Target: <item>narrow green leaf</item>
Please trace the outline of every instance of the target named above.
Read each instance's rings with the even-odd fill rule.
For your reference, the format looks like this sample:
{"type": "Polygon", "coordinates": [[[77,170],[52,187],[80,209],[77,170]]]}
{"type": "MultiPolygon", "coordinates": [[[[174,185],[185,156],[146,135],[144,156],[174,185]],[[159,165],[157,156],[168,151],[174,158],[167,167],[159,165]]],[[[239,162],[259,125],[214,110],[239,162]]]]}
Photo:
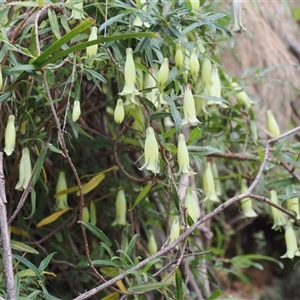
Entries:
{"type": "Polygon", "coordinates": [[[31,218],[35,213],[36,209],[36,193],[33,187],[31,190],[31,212],[29,216],[28,217],[24,217],[25,220],[26,218],[26,220],[31,218]]]}
{"type": "Polygon", "coordinates": [[[182,289],[183,282],[180,269],[178,268],[176,271],[176,292],[177,296],[176,299],[179,300],[183,300],[183,287],[182,289]]]}
{"type": "Polygon", "coordinates": [[[129,288],[128,289],[129,292],[136,292],[143,293],[155,290],[169,286],[172,283],[166,282],[155,282],[153,283],[148,283],[136,286],[133,286],[129,288]]]}
{"type": "Polygon", "coordinates": [[[193,129],[188,138],[187,144],[194,144],[199,140],[202,135],[202,129],[198,127],[197,127],[193,129]]]}
{"type": "Polygon", "coordinates": [[[97,221],[96,213],[96,209],[94,201],[91,201],[90,206],[90,223],[95,226],[97,221]]]}
{"type": "Polygon", "coordinates": [[[35,273],[39,280],[43,281],[43,279],[38,269],[37,269],[35,265],[34,265],[29,261],[25,258],[21,256],[14,254],[13,253],[13,258],[19,261],[29,268],[30,269],[35,273]]]}
{"type": "Polygon", "coordinates": [[[112,244],[109,238],[98,228],[94,225],[88,222],[85,222],[79,221],[81,224],[93,234],[97,237],[104,243],[109,246],[113,245],[112,244]]]}
{"type": "Polygon", "coordinates": [[[42,260],[40,264],[38,269],[40,273],[42,273],[48,265],[50,262],[52,258],[56,252],[52,252],[54,253],[50,253],[47,257],[42,260]]]}
{"type": "Polygon", "coordinates": [[[46,153],[46,149],[44,145],[43,145],[38,157],[38,158],[34,167],[32,179],[32,188],[33,188],[38,179],[40,175],[40,173],[44,163],[46,153]]]}
{"type": "MultiPolygon", "coordinates": [[[[57,39],[60,39],[61,37],[59,26],[56,14],[54,10],[49,9],[48,12],[48,16],[50,25],[53,33],[57,39]]],[[[64,48],[66,48],[66,45],[64,45],[64,48]]]]}
{"type": "Polygon", "coordinates": [[[209,297],[208,296],[207,300],[212,300],[216,299],[223,294],[223,291],[221,290],[217,290],[213,291],[209,297]]]}
{"type": "Polygon", "coordinates": [[[130,210],[130,211],[134,209],[136,205],[140,203],[147,195],[151,189],[152,188],[152,184],[149,184],[147,185],[141,190],[136,199],[133,206],[130,210]]]}
{"type": "Polygon", "coordinates": [[[52,144],[50,142],[48,146],[49,148],[49,150],[55,153],[61,154],[64,158],[65,156],[62,150],[59,149],[52,144]]]}
{"type": "Polygon", "coordinates": [[[154,120],[161,119],[163,119],[167,117],[171,117],[172,115],[171,113],[163,112],[157,112],[159,113],[155,113],[150,116],[150,122],[154,120]]]}
{"type": "Polygon", "coordinates": [[[98,266],[105,266],[118,267],[118,265],[112,261],[110,260],[92,260],[92,264],[98,266]]]}
{"type": "Polygon", "coordinates": [[[33,248],[23,243],[12,240],[11,241],[11,248],[17,251],[19,251],[35,254],[39,254],[39,252],[33,248]]]}
{"type": "MultiPolygon", "coordinates": [[[[127,248],[126,254],[129,258],[130,257],[133,251],[136,241],[139,236],[139,234],[135,234],[130,241],[127,248]]],[[[124,260],[127,261],[129,260],[127,258],[126,255],[124,260]]]]}

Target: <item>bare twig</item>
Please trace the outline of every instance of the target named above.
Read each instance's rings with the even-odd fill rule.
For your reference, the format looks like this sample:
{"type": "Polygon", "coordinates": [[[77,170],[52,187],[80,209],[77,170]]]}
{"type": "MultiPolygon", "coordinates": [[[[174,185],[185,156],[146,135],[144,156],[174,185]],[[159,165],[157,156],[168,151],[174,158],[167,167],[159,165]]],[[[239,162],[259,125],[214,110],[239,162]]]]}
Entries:
{"type": "Polygon", "coordinates": [[[2,198],[2,195],[5,194],[5,185],[3,169],[3,153],[1,150],[0,155],[0,194],[0,219],[1,241],[3,249],[4,266],[6,281],[7,296],[7,300],[14,300],[16,299],[14,283],[14,276],[12,258],[12,253],[11,249],[9,232],[8,228],[7,217],[6,207],[4,203],[7,203],[6,197],[2,198]]]}

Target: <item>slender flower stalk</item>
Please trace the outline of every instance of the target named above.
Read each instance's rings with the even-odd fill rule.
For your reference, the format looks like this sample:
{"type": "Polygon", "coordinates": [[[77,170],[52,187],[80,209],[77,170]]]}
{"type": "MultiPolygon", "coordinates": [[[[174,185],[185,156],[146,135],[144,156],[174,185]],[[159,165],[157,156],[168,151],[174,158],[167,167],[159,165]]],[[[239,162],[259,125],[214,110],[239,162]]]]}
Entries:
{"type": "MultiPolygon", "coordinates": [[[[56,202],[54,208],[55,211],[58,211],[64,209],[69,208],[67,200],[67,193],[63,193],[65,194],[58,195],[56,198],[56,202]]],[[[57,194],[67,189],[67,185],[65,173],[64,171],[60,171],[58,176],[58,180],[56,186],[56,194],[57,194]]]]}
{"type": "Polygon", "coordinates": [[[114,120],[116,124],[121,124],[123,122],[125,114],[124,110],[123,101],[123,100],[119,98],[117,101],[117,102],[114,112],[114,120]]]}
{"type": "Polygon", "coordinates": [[[146,130],[146,137],[144,149],[145,162],[143,166],[139,169],[141,170],[145,168],[150,171],[154,173],[154,174],[159,173],[160,169],[159,156],[159,152],[158,145],[153,128],[149,126],[146,130]]]}
{"type": "Polygon", "coordinates": [[[203,178],[203,190],[206,195],[206,196],[203,201],[208,200],[215,202],[220,202],[220,200],[217,195],[216,192],[215,187],[214,180],[211,168],[211,164],[210,162],[206,162],[205,167],[203,178]]]}
{"type": "Polygon", "coordinates": [[[126,218],[127,208],[126,200],[124,190],[122,189],[118,191],[118,192],[115,204],[116,210],[116,218],[112,225],[113,226],[119,225],[124,226],[128,225],[126,218]]]}
{"type": "MultiPolygon", "coordinates": [[[[281,227],[282,226],[286,225],[286,220],[284,215],[283,212],[272,206],[271,205],[271,209],[274,223],[272,227],[272,229],[277,230],[279,230],[281,227]]],[[[275,190],[271,190],[270,193],[270,197],[271,201],[278,205],[279,203],[276,191],[275,190]]]]}
{"type": "Polygon", "coordinates": [[[72,113],[72,118],[73,122],[76,122],[79,118],[81,114],[80,101],[76,100],[74,101],[74,105],[72,113]]]}
{"type": "Polygon", "coordinates": [[[127,48],[126,51],[126,57],[124,71],[124,76],[125,84],[123,90],[120,94],[121,95],[127,95],[131,94],[135,95],[139,95],[139,91],[136,88],[136,71],[134,62],[133,57],[133,52],[131,48],[127,48]]]}
{"type": "Polygon", "coordinates": [[[7,125],[5,131],[5,144],[4,151],[8,157],[9,156],[10,156],[14,150],[15,146],[16,138],[15,119],[15,116],[13,115],[9,115],[7,125]]]}
{"type": "Polygon", "coordinates": [[[291,222],[289,221],[288,220],[286,224],[285,235],[285,239],[287,251],[281,258],[288,258],[293,259],[295,255],[296,256],[300,256],[300,253],[299,248],[297,244],[297,239],[291,222]]]}
{"type": "Polygon", "coordinates": [[[179,168],[179,172],[177,173],[181,173],[181,172],[189,175],[193,174],[197,174],[193,172],[192,173],[190,166],[189,159],[189,155],[187,147],[185,140],[185,138],[183,134],[179,134],[178,139],[177,156],[179,168]]]}
{"type": "Polygon", "coordinates": [[[192,190],[189,186],[186,190],[184,201],[184,205],[186,209],[187,214],[189,215],[194,222],[200,217],[200,210],[199,205],[197,199],[194,198],[192,190]]]}
{"type": "Polygon", "coordinates": [[[183,103],[183,111],[184,117],[182,121],[182,125],[189,123],[192,125],[196,125],[196,124],[200,123],[196,116],[196,112],[194,98],[191,89],[191,85],[188,83],[185,87],[183,103]]]}
{"type": "Polygon", "coordinates": [[[24,190],[28,187],[31,177],[32,173],[32,169],[30,157],[30,153],[28,148],[26,147],[24,147],[22,151],[22,154],[19,167],[19,180],[17,184],[16,185],[15,189],[21,191],[23,188],[24,190]]]}
{"type": "MultiPolygon", "coordinates": [[[[252,203],[252,199],[248,197],[241,200],[241,205],[242,211],[245,217],[250,218],[256,217],[257,215],[253,208],[252,203]]],[[[245,193],[248,190],[247,183],[246,179],[242,179],[240,193],[241,194],[245,193]]]]}
{"type": "Polygon", "coordinates": [[[268,110],[267,113],[267,130],[271,133],[273,137],[277,137],[278,136],[281,134],[279,126],[271,110],[268,110]]]}

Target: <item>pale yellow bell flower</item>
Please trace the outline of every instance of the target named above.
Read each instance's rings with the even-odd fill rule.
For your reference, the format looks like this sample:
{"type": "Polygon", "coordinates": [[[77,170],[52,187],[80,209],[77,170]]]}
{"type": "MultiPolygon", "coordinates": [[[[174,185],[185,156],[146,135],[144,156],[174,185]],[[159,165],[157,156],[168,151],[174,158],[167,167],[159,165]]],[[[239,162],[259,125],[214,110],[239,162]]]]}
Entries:
{"type": "Polygon", "coordinates": [[[200,216],[200,211],[199,204],[196,198],[194,198],[193,194],[192,189],[188,187],[186,190],[185,195],[184,201],[184,205],[186,209],[187,214],[190,216],[194,223],[200,216]]]}
{"type": "MultiPolygon", "coordinates": [[[[283,213],[283,212],[272,206],[271,205],[271,209],[274,223],[272,227],[272,229],[277,230],[279,230],[281,227],[282,226],[286,225],[286,219],[283,213]]],[[[279,203],[276,191],[275,190],[271,190],[270,193],[270,197],[271,201],[278,205],[279,205],[279,203]]]]}
{"type": "Polygon", "coordinates": [[[179,171],[178,174],[181,173],[188,174],[188,175],[197,173],[192,172],[190,166],[188,149],[186,144],[184,135],[179,133],[178,138],[177,157],[179,167],[179,171]]]}
{"type": "Polygon", "coordinates": [[[211,79],[212,67],[211,60],[207,57],[205,56],[203,59],[202,63],[201,72],[201,77],[202,87],[204,91],[204,93],[208,95],[211,83],[211,79]]]}
{"type": "MultiPolygon", "coordinates": [[[[241,205],[242,211],[245,217],[250,218],[256,217],[257,215],[253,208],[252,203],[252,199],[248,197],[241,200],[241,205]]],[[[240,194],[247,192],[248,188],[246,179],[242,179],[241,184],[240,194]]]]}
{"type": "Polygon", "coordinates": [[[159,173],[160,169],[159,154],[158,144],[155,135],[154,131],[152,127],[148,127],[146,130],[146,138],[144,148],[145,163],[144,164],[141,168],[138,168],[141,170],[145,168],[150,171],[154,173],[154,174],[159,173]]]}
{"type": "Polygon", "coordinates": [[[182,44],[181,43],[177,43],[176,46],[175,59],[174,57],[175,61],[175,65],[178,70],[179,74],[183,73],[182,72],[183,67],[184,63],[184,56],[182,48],[182,44]]]}
{"type": "Polygon", "coordinates": [[[200,1],[198,0],[188,0],[192,9],[193,10],[194,10],[198,11],[200,7],[200,1]]]}
{"type": "Polygon", "coordinates": [[[242,105],[243,105],[248,109],[252,107],[254,103],[253,100],[250,99],[248,95],[242,88],[238,83],[231,81],[230,85],[231,85],[233,93],[234,91],[235,93],[234,95],[238,102],[239,103],[242,105]]]}
{"type": "Polygon", "coordinates": [[[206,162],[205,164],[205,168],[203,176],[203,191],[206,195],[206,196],[203,201],[208,200],[215,202],[220,202],[220,200],[217,195],[216,193],[214,180],[211,168],[211,164],[210,162],[206,162]]]}
{"type": "Polygon", "coordinates": [[[17,184],[16,185],[15,189],[20,191],[23,189],[25,190],[28,186],[31,178],[32,172],[31,162],[30,157],[30,153],[28,148],[26,147],[24,147],[22,151],[22,154],[19,167],[19,180],[17,184]]]}
{"type": "MultiPolygon", "coordinates": [[[[91,59],[89,63],[90,67],[92,65],[94,60],[90,58],[92,58],[97,54],[98,46],[97,44],[89,46],[86,49],[87,58],[90,59],[91,59]]],[[[95,26],[94,25],[91,29],[90,35],[88,41],[92,41],[97,39],[97,32],[98,28],[95,26]]]]}
{"type": "Polygon", "coordinates": [[[116,210],[116,218],[114,222],[113,221],[112,226],[119,225],[124,226],[128,225],[128,223],[126,219],[127,207],[127,205],[124,190],[122,189],[120,190],[119,190],[117,195],[115,204],[116,210]]]}
{"type": "Polygon", "coordinates": [[[127,95],[131,94],[135,95],[139,95],[139,91],[136,88],[136,71],[134,62],[133,57],[133,52],[131,48],[127,48],[126,51],[126,57],[124,71],[124,78],[125,84],[123,90],[120,94],[121,95],[127,95]]]}
{"type": "Polygon", "coordinates": [[[76,122],[79,118],[81,114],[80,101],[76,100],[75,99],[72,113],[72,118],[73,122],[76,122]]]}
{"type": "Polygon", "coordinates": [[[289,220],[286,224],[285,235],[285,239],[287,251],[281,258],[288,258],[293,259],[295,255],[296,256],[300,256],[300,253],[299,248],[297,244],[297,240],[293,227],[292,223],[289,220]]]}
{"type": "Polygon", "coordinates": [[[155,72],[154,68],[149,68],[149,73],[146,73],[144,77],[144,83],[143,87],[145,91],[144,94],[144,96],[154,104],[156,108],[159,106],[159,96],[158,92],[157,83],[155,79],[155,72]]]}
{"type": "Polygon", "coordinates": [[[148,233],[148,244],[147,246],[149,254],[151,255],[155,254],[158,250],[158,246],[154,235],[152,230],[149,230],[148,233]]]}
{"type": "Polygon", "coordinates": [[[196,111],[194,99],[191,89],[191,85],[188,83],[185,87],[183,103],[183,111],[184,117],[181,124],[184,125],[190,123],[191,125],[195,125],[199,123],[200,123],[196,116],[196,111]]]}
{"type": "Polygon", "coordinates": [[[193,48],[190,57],[189,62],[190,68],[190,72],[192,76],[193,82],[195,83],[197,79],[199,73],[200,67],[200,66],[197,53],[196,50],[196,48],[193,48]]]}
{"type": "Polygon", "coordinates": [[[68,1],[66,1],[66,3],[70,3],[70,5],[74,6],[72,7],[79,9],[77,10],[81,10],[81,12],[80,12],[76,10],[72,10],[71,17],[69,17],[75,19],[80,20],[84,18],[83,13],[83,0],[79,1],[72,0],[68,0],[68,1]],[[76,3],[73,2],[78,2],[76,3]]]}
{"type": "Polygon", "coordinates": [[[168,79],[169,73],[169,59],[164,57],[163,62],[158,72],[157,80],[159,92],[162,93],[165,87],[166,83],[168,79]]]}
{"type": "MultiPolygon", "coordinates": [[[[296,219],[298,220],[300,219],[299,204],[299,198],[297,197],[293,197],[293,198],[286,200],[286,205],[288,210],[296,214],[296,219]]],[[[293,221],[292,219],[291,221],[293,221]]]]}
{"type": "MultiPolygon", "coordinates": [[[[172,224],[170,228],[169,244],[173,243],[180,235],[180,223],[179,218],[178,216],[174,216],[172,224]]],[[[178,245],[174,248],[178,249],[178,245]]]]}
{"type": "Polygon", "coordinates": [[[4,139],[5,144],[4,151],[8,157],[9,156],[10,156],[14,150],[15,146],[16,138],[15,119],[15,116],[13,115],[9,115],[8,118],[7,125],[5,131],[5,135],[4,139]]]}
{"type": "MultiPolygon", "coordinates": [[[[212,68],[210,81],[209,96],[211,96],[221,98],[221,83],[219,75],[217,66],[215,64],[212,68]]],[[[215,102],[210,100],[208,104],[215,104],[215,102]]]]}

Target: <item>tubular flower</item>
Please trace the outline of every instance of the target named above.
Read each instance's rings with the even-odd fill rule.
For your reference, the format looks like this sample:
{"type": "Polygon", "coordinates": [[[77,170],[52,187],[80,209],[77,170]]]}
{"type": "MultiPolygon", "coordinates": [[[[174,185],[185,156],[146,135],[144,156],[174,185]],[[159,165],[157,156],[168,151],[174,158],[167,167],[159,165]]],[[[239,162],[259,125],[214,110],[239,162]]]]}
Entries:
{"type": "Polygon", "coordinates": [[[121,124],[123,122],[125,114],[124,110],[123,101],[122,99],[118,99],[117,102],[114,112],[114,120],[116,124],[121,124]]]}
{"type": "MultiPolygon", "coordinates": [[[[80,20],[83,19],[83,12],[78,12],[80,11],[74,10],[72,9],[71,17],[70,18],[76,19],[80,20]]],[[[82,0],[79,2],[75,4],[72,4],[73,0],[70,0],[66,2],[70,2],[70,3],[73,7],[78,9],[79,10],[83,11],[83,0],[82,0]]]]}
{"type": "Polygon", "coordinates": [[[179,42],[176,46],[175,59],[175,64],[178,70],[179,74],[183,73],[182,72],[183,67],[184,63],[184,56],[182,48],[182,44],[180,43],[179,42]]]}
{"type": "Polygon", "coordinates": [[[158,250],[158,246],[154,235],[152,230],[149,230],[148,241],[148,251],[150,255],[151,255],[155,254],[158,250]]]}
{"type": "Polygon", "coordinates": [[[189,123],[192,125],[196,125],[196,124],[200,123],[196,116],[196,112],[194,98],[192,93],[190,84],[188,83],[185,87],[183,103],[183,111],[184,117],[182,121],[182,125],[189,123]]]}
{"type": "Polygon", "coordinates": [[[145,161],[144,165],[140,168],[139,169],[141,170],[145,168],[148,170],[153,172],[154,174],[159,173],[160,169],[159,156],[159,152],[158,145],[153,128],[149,126],[146,130],[146,137],[144,149],[145,161]]]}
{"type": "Polygon", "coordinates": [[[30,158],[30,153],[28,148],[26,146],[22,151],[22,156],[20,161],[19,170],[19,180],[15,188],[16,190],[20,190],[20,192],[23,188],[25,190],[28,186],[31,178],[32,170],[30,158]]]}
{"type": "Polygon", "coordinates": [[[286,200],[287,209],[295,213],[296,215],[297,220],[299,220],[300,219],[299,204],[299,198],[296,197],[286,200]]]}
{"type": "MultiPolygon", "coordinates": [[[[215,64],[212,68],[210,81],[209,96],[211,96],[221,98],[221,83],[219,75],[217,66],[215,64]]],[[[208,105],[209,104],[214,104],[214,101],[209,101],[208,105]]]]}
{"type": "MultiPolygon", "coordinates": [[[[140,27],[145,26],[143,27],[149,28],[150,26],[150,24],[146,22],[143,22],[139,16],[136,16],[136,17],[133,24],[135,26],[140,27]]],[[[140,5],[142,5],[147,2],[145,1],[147,0],[140,0],[140,5]]],[[[146,6],[145,4],[142,8],[143,11],[147,11],[147,4],[146,6]]]]}
{"type": "MultiPolygon", "coordinates": [[[[272,206],[271,205],[271,209],[274,223],[272,227],[272,229],[277,230],[279,230],[282,225],[283,227],[286,223],[286,220],[284,215],[283,212],[272,206]]],[[[276,191],[275,190],[271,190],[270,193],[270,197],[271,201],[278,205],[279,204],[276,191]]]]}
{"type": "MultiPolygon", "coordinates": [[[[56,198],[56,202],[54,208],[55,211],[58,211],[64,209],[69,208],[67,200],[67,193],[63,193],[65,194],[58,195],[56,198]]],[[[56,186],[56,194],[57,194],[67,189],[67,186],[65,173],[64,171],[60,171],[58,176],[58,180],[56,186]]]]}
{"type": "Polygon", "coordinates": [[[187,214],[191,217],[194,222],[200,217],[200,210],[199,205],[197,201],[198,200],[194,198],[193,195],[192,189],[188,187],[186,190],[185,195],[184,201],[184,205],[186,208],[187,214]]]}
{"type": "Polygon", "coordinates": [[[215,202],[220,202],[220,201],[216,193],[215,188],[214,180],[211,168],[211,166],[210,162],[206,162],[205,167],[203,178],[203,190],[206,195],[206,196],[203,201],[208,200],[215,202]]]}
{"type": "Polygon", "coordinates": [[[191,53],[189,62],[191,75],[192,75],[193,82],[197,82],[195,81],[197,80],[200,68],[200,66],[198,58],[196,51],[196,48],[193,48],[191,53]]]}
{"type": "MultiPolygon", "coordinates": [[[[179,218],[178,216],[174,216],[174,218],[170,229],[169,244],[173,243],[179,236],[180,234],[180,227],[179,218]]],[[[178,249],[178,245],[177,244],[176,249],[178,249]]]]}
{"type": "MultiPolygon", "coordinates": [[[[97,44],[89,46],[86,49],[87,58],[89,59],[94,57],[97,54],[98,46],[97,44]]],[[[97,39],[97,30],[98,30],[96,26],[93,26],[91,29],[90,35],[88,41],[92,41],[97,39]]],[[[93,60],[91,60],[90,63],[91,66],[93,64],[93,60]]]]}
{"type": "MultiPolygon", "coordinates": [[[[137,68],[139,69],[136,69],[137,76],[136,79],[137,83],[136,81],[138,89],[141,89],[139,90],[143,89],[144,79],[144,73],[141,69],[137,68]]],[[[137,62],[140,63],[141,63],[141,58],[137,58],[137,62]]]]}
{"type": "Polygon", "coordinates": [[[202,87],[204,91],[205,94],[209,94],[209,90],[211,82],[211,78],[212,68],[211,60],[207,57],[205,56],[202,63],[201,73],[202,87]]]}
{"type": "Polygon", "coordinates": [[[178,139],[177,156],[179,168],[179,173],[192,174],[197,174],[193,172],[192,173],[190,166],[189,159],[189,155],[185,140],[185,138],[183,134],[179,134],[178,139]]]}
{"type": "Polygon", "coordinates": [[[221,196],[222,194],[222,189],[220,180],[218,179],[219,177],[218,169],[216,164],[215,160],[212,160],[211,163],[211,167],[214,180],[216,192],[217,196],[221,196]]]}
{"type": "Polygon", "coordinates": [[[126,51],[126,58],[124,70],[124,76],[125,84],[123,90],[120,94],[121,95],[129,95],[127,94],[139,95],[139,91],[136,88],[136,71],[134,62],[133,57],[133,52],[131,48],[127,48],[126,51]]]}
{"type": "Polygon", "coordinates": [[[232,0],[232,4],[233,22],[233,31],[239,33],[240,33],[246,30],[247,29],[243,26],[242,19],[242,2],[239,0],[232,0]]]}
{"type": "Polygon", "coordinates": [[[164,58],[163,62],[158,72],[157,80],[159,92],[162,93],[165,87],[166,83],[168,79],[169,73],[169,62],[168,58],[164,58]]]}
{"type": "Polygon", "coordinates": [[[279,136],[281,134],[279,126],[275,118],[274,117],[273,112],[272,114],[271,110],[268,110],[267,113],[267,130],[275,137],[279,136]]]}
{"type": "Polygon", "coordinates": [[[10,156],[14,150],[16,138],[15,120],[15,116],[13,115],[9,115],[7,125],[5,131],[5,144],[4,151],[8,157],[9,156],[10,156]]]}
{"type": "Polygon", "coordinates": [[[286,224],[285,235],[285,239],[287,250],[287,252],[280,258],[288,258],[293,259],[295,255],[296,256],[300,256],[299,248],[297,244],[297,241],[295,233],[291,222],[289,220],[286,224]]]}
{"type": "Polygon", "coordinates": [[[74,105],[72,113],[72,119],[75,123],[78,120],[81,114],[80,101],[76,100],[74,101],[74,105]]]}
{"type": "MultiPolygon", "coordinates": [[[[252,199],[248,197],[241,200],[241,205],[242,211],[245,217],[249,218],[256,217],[257,215],[255,211],[253,209],[252,203],[252,199]]],[[[245,193],[248,189],[246,182],[246,179],[242,179],[241,186],[240,194],[245,193]]]]}
{"type": "Polygon", "coordinates": [[[144,96],[152,102],[155,105],[156,109],[159,105],[158,91],[157,84],[155,78],[155,72],[154,68],[149,68],[149,72],[152,74],[147,73],[145,74],[144,79],[144,83],[143,88],[146,90],[144,96]],[[151,91],[147,91],[150,89],[151,89],[151,91]]]}
{"type": "Polygon", "coordinates": [[[254,102],[250,99],[247,93],[235,82],[231,81],[230,85],[231,85],[233,91],[236,92],[234,96],[235,96],[237,100],[240,104],[245,106],[247,109],[251,108],[252,105],[253,107],[254,102]]]}
{"type": "Polygon", "coordinates": [[[122,189],[118,191],[118,192],[115,204],[116,208],[116,218],[114,222],[113,221],[112,226],[118,225],[125,226],[129,224],[127,222],[126,219],[127,206],[126,201],[125,194],[123,189],[122,189]]]}

